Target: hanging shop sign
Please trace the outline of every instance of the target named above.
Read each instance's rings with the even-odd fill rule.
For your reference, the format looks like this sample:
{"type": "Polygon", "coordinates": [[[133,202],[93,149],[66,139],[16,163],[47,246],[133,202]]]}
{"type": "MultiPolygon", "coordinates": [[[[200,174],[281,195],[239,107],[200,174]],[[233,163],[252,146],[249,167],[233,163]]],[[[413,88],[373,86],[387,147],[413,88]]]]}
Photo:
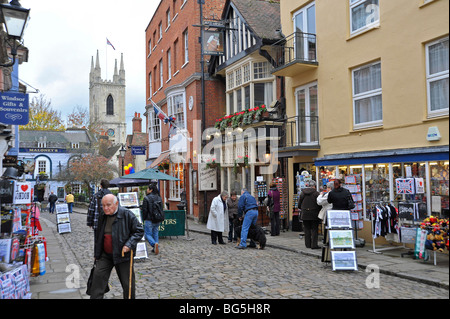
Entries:
{"type": "Polygon", "coordinates": [[[31,204],[31,203],[33,196],[33,187],[31,187],[31,183],[29,182],[17,182],[16,180],[15,184],[14,199],[14,204],[31,204]]]}
{"type": "Polygon", "coordinates": [[[133,155],[145,155],[145,148],[146,150],[145,146],[131,146],[132,154],[133,155]]]}
{"type": "Polygon", "coordinates": [[[224,40],[223,31],[212,31],[207,30],[203,31],[203,54],[206,55],[224,55],[224,40]]]}
{"type": "Polygon", "coordinates": [[[0,123],[11,125],[27,125],[29,121],[29,98],[28,94],[7,92],[2,92],[4,93],[0,93],[0,123]]]}

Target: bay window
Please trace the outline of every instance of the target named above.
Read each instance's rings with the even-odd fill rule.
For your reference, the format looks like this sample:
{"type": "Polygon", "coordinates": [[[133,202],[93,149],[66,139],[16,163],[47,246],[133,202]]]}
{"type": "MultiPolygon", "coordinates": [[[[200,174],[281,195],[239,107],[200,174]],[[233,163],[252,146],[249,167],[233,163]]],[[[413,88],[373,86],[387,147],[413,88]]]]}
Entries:
{"type": "Polygon", "coordinates": [[[275,77],[271,75],[271,65],[265,61],[246,61],[239,66],[227,72],[226,80],[227,94],[227,113],[229,114],[249,109],[263,104],[265,105],[269,105],[273,102],[275,85],[274,86],[275,77]]]}

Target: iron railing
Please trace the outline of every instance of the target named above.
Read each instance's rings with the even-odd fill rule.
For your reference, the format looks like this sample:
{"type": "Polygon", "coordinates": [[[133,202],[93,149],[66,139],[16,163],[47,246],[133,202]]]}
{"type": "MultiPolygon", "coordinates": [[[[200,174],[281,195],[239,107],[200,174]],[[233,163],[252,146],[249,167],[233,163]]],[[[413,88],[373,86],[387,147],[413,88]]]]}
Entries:
{"type": "Polygon", "coordinates": [[[275,69],[281,68],[292,63],[317,63],[316,36],[315,34],[299,32],[295,32],[290,35],[272,45],[273,50],[275,54],[275,69]]]}

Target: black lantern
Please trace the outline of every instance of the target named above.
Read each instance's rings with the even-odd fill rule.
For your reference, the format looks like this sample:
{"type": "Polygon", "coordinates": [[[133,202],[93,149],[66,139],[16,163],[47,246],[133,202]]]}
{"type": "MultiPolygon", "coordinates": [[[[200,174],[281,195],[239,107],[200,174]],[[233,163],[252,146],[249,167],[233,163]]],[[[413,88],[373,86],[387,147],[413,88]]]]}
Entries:
{"type": "Polygon", "coordinates": [[[2,19],[5,24],[6,30],[9,37],[16,39],[21,39],[27,22],[30,9],[23,8],[17,0],[13,0],[8,4],[0,4],[1,9],[1,13],[2,19]]]}
{"type": "Polygon", "coordinates": [[[11,54],[13,58],[12,62],[0,66],[7,67],[14,65],[17,52],[17,45],[16,41],[20,41],[27,23],[30,9],[26,9],[21,6],[18,0],[14,0],[7,4],[0,4],[1,19],[5,26],[8,38],[8,39],[12,40],[12,44],[10,44],[11,50],[11,54]]]}

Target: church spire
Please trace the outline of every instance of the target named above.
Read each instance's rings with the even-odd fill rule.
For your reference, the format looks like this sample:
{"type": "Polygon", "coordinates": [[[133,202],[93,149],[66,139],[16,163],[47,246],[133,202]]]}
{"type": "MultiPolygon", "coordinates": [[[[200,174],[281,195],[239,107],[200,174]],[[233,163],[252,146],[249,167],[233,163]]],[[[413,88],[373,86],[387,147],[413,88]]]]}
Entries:
{"type": "Polygon", "coordinates": [[[113,78],[113,82],[118,82],[119,80],[119,76],[117,68],[117,59],[115,59],[115,65],[113,78]]]}
{"type": "Polygon", "coordinates": [[[125,73],[123,57],[123,53],[121,53],[121,58],[119,74],[119,80],[121,84],[125,84],[125,73]]]}

